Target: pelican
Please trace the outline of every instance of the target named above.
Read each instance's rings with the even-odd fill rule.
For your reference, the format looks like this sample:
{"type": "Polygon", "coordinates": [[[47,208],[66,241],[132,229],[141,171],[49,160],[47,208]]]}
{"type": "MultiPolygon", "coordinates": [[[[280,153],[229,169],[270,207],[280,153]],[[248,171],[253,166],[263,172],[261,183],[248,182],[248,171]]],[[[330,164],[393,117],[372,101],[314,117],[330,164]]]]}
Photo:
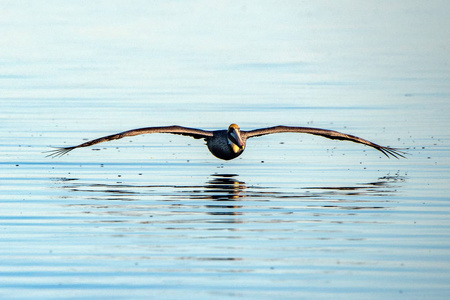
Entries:
{"type": "Polygon", "coordinates": [[[281,126],[283,125],[246,131],[240,130],[239,126],[235,124],[231,124],[227,130],[220,130],[210,131],[180,126],[176,125],[172,126],[154,127],[148,127],[130,130],[119,133],[98,138],[75,146],[58,148],[49,151],[48,157],[60,157],[75,149],[94,145],[100,143],[132,136],[155,133],[166,133],[189,136],[195,139],[204,139],[209,150],[215,157],[224,160],[231,160],[241,155],[245,149],[247,139],[264,135],[278,133],[303,133],[321,136],[326,138],[340,140],[345,140],[366,145],[371,147],[381,152],[388,157],[403,158],[405,153],[395,148],[382,146],[356,136],[351,135],[331,130],[307,127],[281,126]]]}

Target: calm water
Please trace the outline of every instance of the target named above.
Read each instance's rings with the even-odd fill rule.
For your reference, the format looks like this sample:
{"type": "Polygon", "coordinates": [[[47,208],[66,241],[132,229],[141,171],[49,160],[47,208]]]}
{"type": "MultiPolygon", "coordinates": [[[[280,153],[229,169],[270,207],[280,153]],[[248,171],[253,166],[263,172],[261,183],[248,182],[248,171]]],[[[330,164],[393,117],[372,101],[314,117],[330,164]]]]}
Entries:
{"type": "Polygon", "coordinates": [[[44,299],[78,298],[249,299],[447,299],[450,295],[450,99],[449,4],[437,1],[415,4],[408,1],[378,3],[218,2],[82,2],[54,2],[1,2],[0,86],[0,297],[44,299]],[[157,134],[133,137],[78,150],[58,159],[44,158],[51,146],[77,145],[84,140],[139,127],[176,124],[207,129],[223,129],[235,121],[245,130],[281,124],[328,128],[364,137],[380,144],[408,148],[408,159],[388,159],[369,147],[297,134],[283,134],[251,139],[243,156],[228,163],[212,157],[202,142],[187,137],[157,134]]]}

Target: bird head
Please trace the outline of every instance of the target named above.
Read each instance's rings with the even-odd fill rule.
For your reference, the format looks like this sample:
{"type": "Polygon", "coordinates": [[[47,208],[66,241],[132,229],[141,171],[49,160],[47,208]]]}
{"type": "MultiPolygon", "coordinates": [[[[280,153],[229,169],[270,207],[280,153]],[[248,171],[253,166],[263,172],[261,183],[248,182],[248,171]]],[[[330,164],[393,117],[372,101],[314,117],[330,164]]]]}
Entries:
{"type": "Polygon", "coordinates": [[[227,135],[228,137],[228,142],[232,148],[235,153],[240,152],[238,151],[243,151],[245,147],[245,141],[242,139],[239,126],[235,124],[231,124],[228,129],[227,135]]]}

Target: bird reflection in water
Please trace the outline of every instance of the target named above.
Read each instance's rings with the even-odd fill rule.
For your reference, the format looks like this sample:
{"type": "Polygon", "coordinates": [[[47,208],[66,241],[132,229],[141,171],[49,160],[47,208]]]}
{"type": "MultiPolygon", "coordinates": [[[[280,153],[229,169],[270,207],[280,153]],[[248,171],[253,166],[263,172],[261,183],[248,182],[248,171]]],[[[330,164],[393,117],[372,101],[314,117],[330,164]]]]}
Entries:
{"type": "Polygon", "coordinates": [[[243,207],[232,202],[234,202],[246,197],[245,191],[246,187],[245,182],[237,180],[238,175],[234,174],[211,174],[212,179],[205,183],[202,193],[191,193],[190,199],[198,199],[224,202],[220,204],[208,204],[203,207],[213,210],[207,213],[209,214],[214,215],[239,215],[243,213],[235,210],[243,207]]]}
{"type": "MultiPolygon", "coordinates": [[[[290,188],[247,185],[244,181],[239,180],[237,174],[212,174],[207,182],[200,185],[142,185],[118,183],[114,184],[108,183],[84,183],[78,178],[57,178],[58,182],[63,184],[62,188],[78,194],[73,199],[90,199],[89,204],[71,203],[70,206],[82,205],[90,208],[89,214],[100,208],[109,209],[114,208],[114,215],[146,215],[150,213],[163,214],[167,213],[172,214],[176,213],[232,216],[243,215],[250,208],[258,207],[271,212],[280,211],[295,207],[299,209],[317,207],[321,208],[349,210],[364,209],[384,209],[376,198],[387,196],[396,192],[397,188],[405,179],[401,175],[379,177],[376,181],[365,183],[357,183],[347,186],[330,186],[290,187],[290,188]],[[270,207],[262,203],[271,202],[270,207]]],[[[216,219],[213,222],[245,222],[242,218],[216,219]]],[[[65,192],[63,198],[71,198],[65,192]]]]}

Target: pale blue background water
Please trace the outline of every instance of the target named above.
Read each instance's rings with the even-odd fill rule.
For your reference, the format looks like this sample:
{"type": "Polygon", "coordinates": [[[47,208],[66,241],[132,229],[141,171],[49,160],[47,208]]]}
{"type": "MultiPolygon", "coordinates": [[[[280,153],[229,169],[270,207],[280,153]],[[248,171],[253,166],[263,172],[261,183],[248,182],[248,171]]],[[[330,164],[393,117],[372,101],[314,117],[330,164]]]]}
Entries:
{"type": "Polygon", "coordinates": [[[126,1],[0,1],[0,297],[5,298],[120,298],[271,299],[275,298],[408,299],[447,299],[450,294],[450,208],[449,200],[450,142],[449,136],[450,66],[449,4],[445,1],[280,1],[126,1]],[[235,161],[223,162],[210,155],[203,142],[180,136],[162,135],[139,136],[72,152],[60,159],[48,159],[42,152],[53,146],[63,146],[133,128],[176,124],[207,129],[223,129],[236,121],[244,130],[281,124],[329,128],[357,135],[384,145],[409,148],[407,160],[388,159],[376,151],[360,145],[295,134],[273,135],[250,140],[245,153],[235,161]]]}

